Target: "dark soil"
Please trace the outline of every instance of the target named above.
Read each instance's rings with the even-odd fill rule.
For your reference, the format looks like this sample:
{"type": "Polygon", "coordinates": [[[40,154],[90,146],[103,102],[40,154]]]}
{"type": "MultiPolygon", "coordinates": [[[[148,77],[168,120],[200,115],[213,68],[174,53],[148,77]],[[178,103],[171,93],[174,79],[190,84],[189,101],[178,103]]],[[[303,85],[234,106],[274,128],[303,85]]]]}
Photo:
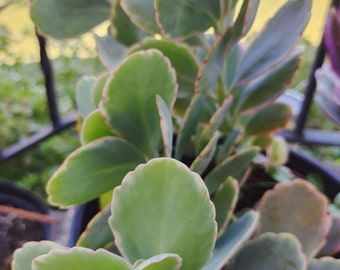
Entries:
{"type": "Polygon", "coordinates": [[[0,214],[0,270],[11,270],[11,265],[12,255],[15,250],[20,247],[26,242],[31,241],[38,241],[43,239],[43,233],[41,228],[41,224],[35,221],[26,220],[22,218],[18,217],[14,214],[0,214]]]}

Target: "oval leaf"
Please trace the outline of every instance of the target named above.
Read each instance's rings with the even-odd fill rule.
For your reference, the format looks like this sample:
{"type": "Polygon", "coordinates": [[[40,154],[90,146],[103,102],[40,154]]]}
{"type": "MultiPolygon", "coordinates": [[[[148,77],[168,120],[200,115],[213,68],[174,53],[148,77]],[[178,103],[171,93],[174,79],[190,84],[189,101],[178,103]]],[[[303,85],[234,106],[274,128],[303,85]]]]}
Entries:
{"type": "Polygon", "coordinates": [[[155,13],[154,0],[142,0],[144,1],[136,0],[121,0],[120,3],[122,8],[127,15],[128,15],[132,22],[142,29],[148,32],[153,33],[157,33],[160,31],[156,22],[155,13]]]}
{"type": "Polygon", "coordinates": [[[190,0],[174,0],[170,1],[166,0],[155,0],[157,21],[159,24],[163,35],[168,35],[174,38],[186,37],[198,32],[203,32],[212,26],[216,26],[220,13],[220,0],[198,0],[194,1],[190,0]]]}
{"type": "Polygon", "coordinates": [[[30,14],[33,21],[40,31],[55,38],[70,38],[87,32],[99,24],[108,19],[110,11],[110,3],[106,0],[57,0],[59,1],[51,0],[34,0],[32,3],[30,14]]]}
{"type": "Polygon", "coordinates": [[[293,235],[286,233],[282,233],[277,235],[273,233],[266,233],[258,238],[250,241],[243,247],[233,260],[231,264],[225,269],[230,270],[238,270],[242,269],[253,270],[271,270],[275,269],[296,270],[302,270],[306,269],[306,263],[304,254],[301,251],[301,246],[297,239],[293,235]]]}
{"type": "Polygon", "coordinates": [[[317,259],[313,259],[309,261],[308,265],[307,270],[339,270],[340,268],[340,261],[339,259],[335,259],[331,257],[323,257],[325,258],[317,259]]]}
{"type": "Polygon", "coordinates": [[[94,89],[97,82],[97,78],[93,76],[84,76],[78,81],[76,91],[76,101],[77,105],[80,115],[83,119],[87,117],[90,113],[96,109],[93,98],[94,94],[94,89]]]}
{"type": "Polygon", "coordinates": [[[102,249],[95,251],[85,248],[80,247],[76,247],[67,251],[59,250],[52,250],[49,254],[41,256],[35,259],[33,263],[33,270],[45,270],[47,269],[52,270],[71,269],[94,270],[92,269],[101,270],[110,270],[114,269],[121,270],[131,270],[132,266],[126,261],[121,257],[102,249]]]}
{"type": "Polygon", "coordinates": [[[22,246],[23,247],[18,249],[14,252],[11,267],[12,270],[30,270],[32,269],[31,265],[33,260],[38,256],[48,254],[51,250],[58,249],[68,249],[54,242],[48,241],[41,241],[39,242],[27,242],[22,246]]]}
{"type": "Polygon", "coordinates": [[[170,111],[174,103],[177,91],[176,76],[174,71],[170,64],[169,60],[162,55],[159,51],[153,49],[136,53],[127,58],[123,63],[116,71],[111,79],[107,84],[102,101],[100,105],[102,114],[104,115],[105,120],[113,130],[133,144],[149,157],[153,157],[158,156],[161,134],[160,120],[156,103],[156,96],[159,95],[163,99],[170,111]]]}
{"type": "Polygon", "coordinates": [[[200,269],[208,260],[212,251],[216,236],[215,210],[204,183],[198,174],[192,172],[183,164],[173,159],[167,158],[157,158],[137,167],[136,170],[126,175],[121,186],[114,189],[112,204],[112,215],[109,222],[114,234],[117,246],[124,256],[133,262],[140,258],[145,259],[163,253],[174,253],[179,255],[183,260],[182,270],[200,269]]]}
{"type": "Polygon", "coordinates": [[[90,248],[94,250],[105,247],[110,243],[114,241],[113,235],[108,223],[108,219],[111,214],[111,210],[109,206],[102,210],[92,218],[92,219],[88,224],[84,232],[80,236],[76,244],[78,246],[83,247],[90,248]]]}
{"type": "MultiPolygon", "coordinates": [[[[221,269],[240,248],[252,235],[256,227],[257,222],[259,214],[253,211],[250,211],[242,216],[229,226],[222,236],[218,240],[215,246],[212,257],[208,263],[203,269],[206,270],[217,269],[221,269]]],[[[241,268],[237,270],[244,269],[241,268]]]]}
{"type": "Polygon", "coordinates": [[[83,122],[81,131],[80,136],[82,143],[83,144],[87,144],[91,142],[106,136],[110,136],[112,137],[116,135],[109,129],[109,128],[105,122],[103,117],[100,113],[99,110],[95,110],[86,117],[83,122]]]}
{"type": "Polygon", "coordinates": [[[98,197],[102,194],[120,184],[125,174],[136,167],[140,163],[145,162],[144,158],[137,149],[127,142],[121,139],[115,138],[105,137],[81,147],[67,157],[61,167],[55,173],[48,182],[47,187],[48,199],[51,204],[66,207],[74,205],[78,205],[98,197]]]}
{"type": "Polygon", "coordinates": [[[251,116],[247,121],[245,125],[245,132],[244,137],[253,136],[257,136],[261,135],[262,136],[266,134],[276,132],[284,128],[287,124],[291,118],[291,106],[281,103],[274,103],[258,111],[251,116]]]}
{"type": "Polygon", "coordinates": [[[298,238],[302,245],[302,249],[307,256],[311,257],[316,254],[325,242],[325,238],[330,230],[331,222],[330,218],[327,213],[328,200],[322,193],[318,191],[314,185],[304,180],[299,179],[286,183],[280,183],[275,186],[273,190],[267,191],[261,200],[259,206],[259,211],[261,215],[260,220],[259,232],[273,232],[277,233],[282,232],[287,232],[293,234],[298,238]]]}

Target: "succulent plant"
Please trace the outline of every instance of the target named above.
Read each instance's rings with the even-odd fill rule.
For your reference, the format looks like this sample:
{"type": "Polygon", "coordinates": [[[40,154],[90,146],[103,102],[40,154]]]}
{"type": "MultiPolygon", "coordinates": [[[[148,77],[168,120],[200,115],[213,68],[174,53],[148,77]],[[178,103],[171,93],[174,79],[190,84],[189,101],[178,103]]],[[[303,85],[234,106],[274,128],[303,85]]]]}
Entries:
{"type": "Polygon", "coordinates": [[[32,19],[41,31],[56,38],[68,38],[85,32],[109,18],[110,25],[108,36],[96,38],[99,55],[108,70],[106,74],[81,78],[76,93],[81,121],[80,135],[82,146],[69,155],[49,181],[47,188],[49,202],[60,207],[69,207],[81,204],[112,192],[112,199],[92,220],[73,248],[57,247],[53,242],[29,243],[14,253],[13,270],[30,269],[36,270],[77,268],[90,269],[258,269],[312,269],[329,263],[337,265],[338,261],[314,260],[314,256],[322,247],[330,230],[331,222],[325,197],[306,181],[298,180],[278,183],[274,189],[265,194],[257,209],[235,211],[253,164],[260,162],[269,172],[276,172],[286,161],[286,144],[275,133],[284,128],[291,118],[290,106],[275,101],[293,77],[298,66],[301,49],[295,46],[308,21],[311,7],[311,0],[292,0],[287,2],[249,42],[244,39],[254,21],[260,0],[233,1],[151,0],[138,1],[128,0],[113,1],[35,0],[31,8],[32,19]],[[307,231],[304,221],[311,208],[321,210],[310,215],[312,228],[307,231]],[[286,229],[272,222],[279,218],[286,229]],[[268,152],[266,158],[260,155],[261,150],[268,152]],[[270,208],[276,201],[280,202],[274,210],[270,208]],[[289,209],[297,210],[289,215],[289,209]]]}

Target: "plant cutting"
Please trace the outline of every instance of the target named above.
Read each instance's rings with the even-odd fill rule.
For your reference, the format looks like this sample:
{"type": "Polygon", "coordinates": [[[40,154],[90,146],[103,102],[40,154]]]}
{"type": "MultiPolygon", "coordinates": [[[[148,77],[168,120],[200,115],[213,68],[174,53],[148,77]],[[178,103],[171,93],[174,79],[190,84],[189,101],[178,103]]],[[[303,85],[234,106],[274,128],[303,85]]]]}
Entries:
{"type": "Polygon", "coordinates": [[[51,242],[30,243],[15,253],[12,269],[61,269],[65,268],[102,269],[303,269],[326,269],[330,263],[334,269],[339,268],[339,261],[330,258],[317,259],[319,253],[326,245],[333,246],[322,255],[330,255],[338,251],[336,238],[326,239],[337,227],[332,230],[327,198],[306,180],[294,180],[283,166],[287,159],[285,142],[274,134],[286,126],[292,117],[289,105],[276,102],[276,98],[286,89],[298,66],[301,50],[296,45],[309,19],[311,4],[309,0],[290,0],[267,22],[263,30],[249,40],[245,38],[255,18],[260,1],[175,1],[101,1],[91,2],[35,0],[31,8],[32,19],[41,31],[56,38],[68,38],[85,32],[109,17],[110,26],[108,36],[96,38],[99,55],[109,72],[96,77],[85,77],[79,82],[76,93],[81,121],[81,147],[69,155],[49,181],[47,188],[49,202],[60,207],[72,207],[100,197],[103,208],[92,220],[73,248],[63,247],[51,242]],[[258,164],[281,181],[273,182],[274,189],[265,194],[254,210],[237,209],[252,168],[258,164]]]}

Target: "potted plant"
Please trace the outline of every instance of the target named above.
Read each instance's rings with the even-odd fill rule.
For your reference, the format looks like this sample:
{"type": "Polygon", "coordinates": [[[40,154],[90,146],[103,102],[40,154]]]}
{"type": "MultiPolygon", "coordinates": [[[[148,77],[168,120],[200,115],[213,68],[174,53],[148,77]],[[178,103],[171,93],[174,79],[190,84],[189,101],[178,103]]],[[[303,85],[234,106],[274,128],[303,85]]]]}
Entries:
{"type": "MultiPolygon", "coordinates": [[[[297,69],[301,50],[296,45],[309,19],[311,0],[289,0],[250,42],[243,41],[255,18],[259,1],[242,1],[238,10],[236,1],[140,1],[130,0],[85,2],[34,0],[30,14],[40,30],[58,38],[67,38],[87,31],[110,16],[110,33],[104,38],[96,37],[99,54],[109,72],[97,77],[85,77],[79,82],[76,95],[80,113],[82,146],[69,156],[49,181],[47,188],[50,203],[63,207],[76,206],[100,197],[103,210],[94,217],[73,248],[63,247],[51,242],[30,243],[15,253],[12,269],[54,269],[73,268],[94,269],[277,269],[339,269],[339,261],[329,258],[315,259],[319,254],[328,255],[338,251],[337,220],[328,214],[328,199],[310,183],[300,179],[292,181],[290,172],[284,165],[287,160],[288,149],[284,140],[274,134],[286,126],[291,118],[290,106],[276,102],[276,98],[283,92],[297,69]],[[245,197],[243,192],[253,168],[259,166],[278,180],[269,182],[270,188],[252,210],[236,207],[245,197]]],[[[332,213],[338,212],[336,200],[332,213]]]]}
{"type": "Polygon", "coordinates": [[[20,187],[9,181],[1,180],[0,183],[0,251],[0,269],[10,269],[10,263],[12,259],[12,255],[15,250],[23,245],[23,243],[30,241],[49,240],[51,239],[51,224],[54,220],[48,216],[49,208],[47,204],[30,190],[20,187]]]}

